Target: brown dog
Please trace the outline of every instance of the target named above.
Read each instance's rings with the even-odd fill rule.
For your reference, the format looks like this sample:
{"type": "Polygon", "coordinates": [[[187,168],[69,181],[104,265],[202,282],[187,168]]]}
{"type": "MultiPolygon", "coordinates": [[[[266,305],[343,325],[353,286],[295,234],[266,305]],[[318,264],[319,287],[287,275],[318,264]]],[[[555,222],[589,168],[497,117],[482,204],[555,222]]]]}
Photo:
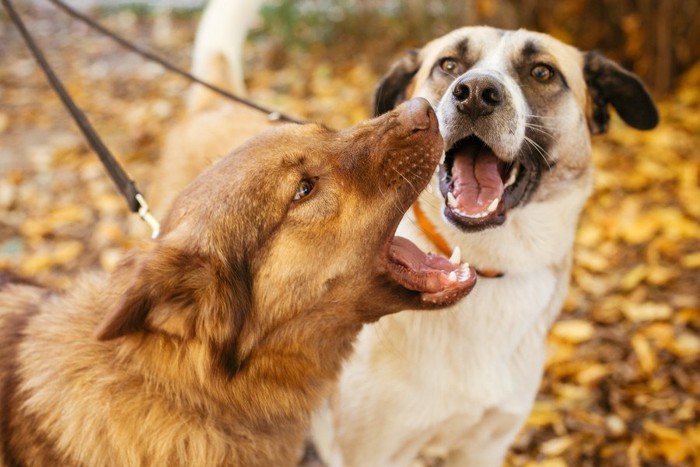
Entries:
{"type": "Polygon", "coordinates": [[[422,252],[407,240],[393,237],[398,222],[432,176],[443,148],[434,113],[425,100],[417,99],[386,115],[341,132],[315,125],[287,126],[262,134],[203,173],[177,198],[164,223],[161,238],[129,256],[111,276],[87,276],[71,293],[61,294],[33,285],[0,280],[0,430],[2,465],[282,466],[295,464],[311,411],[325,395],[362,325],[404,308],[431,309],[452,304],[472,289],[474,270],[422,252]]]}

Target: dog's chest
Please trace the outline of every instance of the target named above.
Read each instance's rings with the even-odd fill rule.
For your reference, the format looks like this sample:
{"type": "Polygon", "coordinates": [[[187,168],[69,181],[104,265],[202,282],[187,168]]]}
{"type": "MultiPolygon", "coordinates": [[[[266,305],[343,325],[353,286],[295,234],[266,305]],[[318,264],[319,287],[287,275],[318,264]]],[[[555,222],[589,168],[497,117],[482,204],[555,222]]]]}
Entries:
{"type": "MultiPolygon", "coordinates": [[[[367,336],[361,335],[359,349],[365,339],[377,346],[377,354],[382,356],[372,364],[395,366],[411,366],[410,385],[425,394],[440,393],[440,397],[432,399],[435,406],[431,409],[439,413],[443,405],[446,417],[453,413],[455,407],[467,407],[477,401],[482,406],[497,404],[515,391],[523,378],[529,378],[522,371],[540,367],[544,356],[545,336],[552,319],[552,301],[558,291],[560,277],[551,268],[535,264],[525,273],[509,273],[499,278],[480,277],[472,293],[450,309],[440,311],[398,314],[384,319],[367,336]]],[[[407,236],[427,251],[435,248],[412,222],[404,222],[398,233],[407,236]]]]}

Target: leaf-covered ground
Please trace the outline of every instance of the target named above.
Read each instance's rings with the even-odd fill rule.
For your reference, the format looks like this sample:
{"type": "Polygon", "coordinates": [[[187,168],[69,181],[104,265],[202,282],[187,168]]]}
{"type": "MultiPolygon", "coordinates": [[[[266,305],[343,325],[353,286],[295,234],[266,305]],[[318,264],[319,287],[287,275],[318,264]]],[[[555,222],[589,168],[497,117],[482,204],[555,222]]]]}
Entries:
{"type": "MultiPolygon", "coordinates": [[[[700,65],[685,75],[677,92],[660,103],[662,124],[650,133],[635,132],[615,119],[608,135],[595,139],[594,155],[597,167],[595,190],[585,210],[578,232],[571,291],[561,316],[550,336],[551,350],[541,391],[533,412],[508,459],[508,465],[587,466],[700,465],[700,65]]],[[[87,267],[112,268],[123,252],[140,239],[127,234],[131,219],[120,196],[37,69],[6,17],[0,15],[0,265],[57,287],[69,287],[77,272],[87,267]]],[[[163,135],[180,115],[187,82],[124,51],[110,41],[48,9],[30,12],[28,21],[72,93],[116,155],[146,194],[163,135]]],[[[261,36],[248,45],[246,63],[253,100],[340,128],[368,116],[372,91],[382,71],[401,51],[377,53],[387,47],[355,40],[348,42],[287,50],[271,37],[261,36]]],[[[194,17],[165,14],[140,16],[124,11],[101,16],[107,25],[162,52],[180,65],[187,66],[196,22],[194,17]]]]}

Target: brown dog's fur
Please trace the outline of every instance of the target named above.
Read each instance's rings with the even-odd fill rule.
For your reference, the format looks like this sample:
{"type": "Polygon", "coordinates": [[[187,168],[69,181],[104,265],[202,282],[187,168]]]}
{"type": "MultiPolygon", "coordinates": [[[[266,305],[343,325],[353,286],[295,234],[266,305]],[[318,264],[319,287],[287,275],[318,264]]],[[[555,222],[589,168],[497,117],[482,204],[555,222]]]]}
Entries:
{"type": "Polygon", "coordinates": [[[86,275],[72,291],[62,294],[10,279],[0,279],[0,454],[3,465],[283,466],[295,464],[311,411],[325,395],[362,325],[404,308],[425,309],[451,304],[468,292],[474,281],[451,283],[440,300],[426,300],[423,294],[401,287],[389,270],[393,235],[401,216],[428,182],[443,149],[434,113],[421,99],[377,119],[343,131],[333,131],[317,125],[285,126],[259,136],[200,175],[176,200],[164,223],[161,237],[128,256],[112,275],[86,275]],[[316,182],[309,196],[293,201],[300,179],[316,182]]]}

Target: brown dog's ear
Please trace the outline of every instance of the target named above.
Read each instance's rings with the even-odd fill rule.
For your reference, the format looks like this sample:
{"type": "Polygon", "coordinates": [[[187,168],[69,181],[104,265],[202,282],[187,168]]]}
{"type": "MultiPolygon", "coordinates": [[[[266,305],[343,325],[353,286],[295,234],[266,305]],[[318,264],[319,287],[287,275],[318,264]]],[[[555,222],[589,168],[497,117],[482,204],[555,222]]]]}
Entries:
{"type": "Polygon", "coordinates": [[[607,108],[608,104],[612,105],[625,123],[637,129],[646,130],[654,128],[658,124],[659,118],[656,107],[650,95],[641,80],[635,75],[625,70],[616,63],[593,51],[585,53],[584,76],[587,84],[593,107],[589,119],[589,124],[592,134],[599,134],[607,131],[610,116],[607,108]]]}
{"type": "Polygon", "coordinates": [[[178,285],[186,281],[186,276],[196,276],[194,258],[190,258],[179,251],[159,245],[144,257],[139,258],[142,262],[136,265],[130,264],[126,266],[133,275],[131,282],[121,299],[108,313],[93,333],[98,340],[108,340],[120,337],[134,332],[146,330],[147,317],[156,305],[173,300],[180,302],[185,298],[186,292],[184,285],[178,285]],[[133,267],[137,268],[136,272],[132,272],[133,267]]]}
{"type": "Polygon", "coordinates": [[[246,265],[226,265],[204,256],[185,252],[179,249],[160,245],[145,257],[120,302],[116,303],[96,329],[93,335],[99,340],[109,340],[137,332],[163,332],[185,338],[194,337],[209,344],[215,364],[229,374],[234,374],[239,366],[236,343],[251,306],[251,291],[250,274],[246,265]]]}
{"type": "Polygon", "coordinates": [[[419,50],[415,49],[410,49],[401,59],[394,63],[387,74],[383,76],[375,91],[374,100],[374,116],[379,116],[391,110],[406,98],[405,93],[409,83],[420,67],[419,55],[419,50]]]}
{"type": "Polygon", "coordinates": [[[177,324],[177,333],[184,337],[195,335],[204,340],[214,340],[216,346],[228,347],[237,336],[250,305],[250,285],[246,280],[249,276],[243,268],[220,264],[210,258],[171,247],[159,245],[143,259],[121,300],[107,314],[93,334],[99,340],[114,339],[134,332],[149,331],[152,324],[170,330],[177,324]],[[157,316],[153,314],[157,308],[157,316]]]}

